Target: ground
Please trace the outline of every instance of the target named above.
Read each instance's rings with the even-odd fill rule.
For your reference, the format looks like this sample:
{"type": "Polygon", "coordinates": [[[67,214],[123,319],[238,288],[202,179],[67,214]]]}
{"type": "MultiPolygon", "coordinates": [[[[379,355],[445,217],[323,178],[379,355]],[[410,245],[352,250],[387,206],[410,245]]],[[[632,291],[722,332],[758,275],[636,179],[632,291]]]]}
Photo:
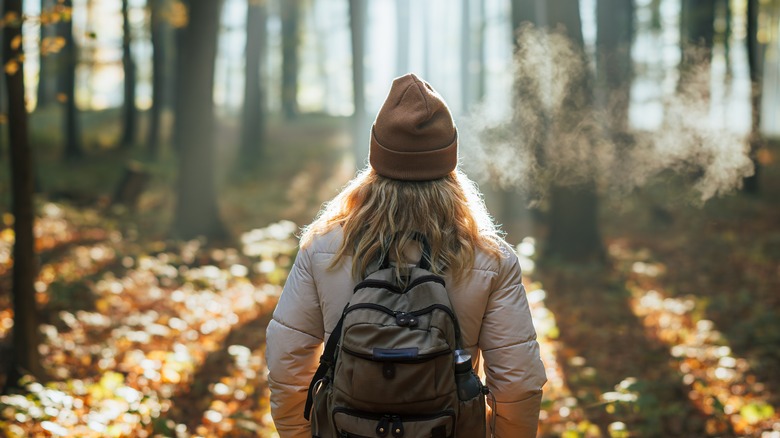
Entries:
{"type": "MultiPolygon", "coordinates": [[[[42,350],[50,381],[23,380],[21,390],[0,397],[0,429],[10,436],[45,435],[64,436],[274,436],[265,383],[264,330],[296,251],[295,234],[353,174],[345,120],[311,115],[293,123],[272,122],[265,155],[255,167],[236,169],[229,164],[235,156],[235,127],[227,121],[220,135],[220,207],[235,242],[217,247],[200,240],[185,242],[167,240],[174,196],[171,189],[175,162],[165,154],[156,162],[146,158],[141,146],[126,153],[113,149],[114,114],[85,115],[93,128],[86,160],[64,164],[57,156],[56,135],[35,134],[41,189],[36,236],[42,265],[35,289],[44,315],[42,350]],[[152,177],[135,210],[109,205],[114,190],[128,161],[138,161],[152,177]]],[[[780,378],[775,371],[780,365],[780,319],[776,317],[780,308],[780,216],[778,146],[771,146],[762,155],[761,194],[732,193],[700,205],[682,192],[685,181],[673,176],[628,194],[604,194],[600,221],[610,261],[604,266],[539,261],[543,249],[544,215],[529,236],[508,236],[523,260],[524,276],[548,375],[540,427],[541,436],[763,436],[780,436],[780,378]]],[[[5,213],[0,226],[0,338],[6,344],[13,321],[9,293],[13,217],[5,213]]],[[[54,117],[44,112],[33,119],[34,127],[52,125],[54,117]]],[[[0,181],[0,205],[7,205],[8,181],[0,181]]]]}

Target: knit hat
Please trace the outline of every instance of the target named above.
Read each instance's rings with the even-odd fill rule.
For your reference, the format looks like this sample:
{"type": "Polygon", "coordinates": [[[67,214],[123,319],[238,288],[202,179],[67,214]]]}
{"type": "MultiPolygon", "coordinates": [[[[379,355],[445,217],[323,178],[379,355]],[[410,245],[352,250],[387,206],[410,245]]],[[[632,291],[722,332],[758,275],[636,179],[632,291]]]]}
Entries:
{"type": "Polygon", "coordinates": [[[386,100],[378,114],[372,128],[369,155],[369,163],[378,174],[395,180],[419,181],[434,180],[444,177],[454,170],[457,164],[457,130],[447,105],[441,97],[430,85],[413,74],[408,74],[394,80],[386,100]]]}

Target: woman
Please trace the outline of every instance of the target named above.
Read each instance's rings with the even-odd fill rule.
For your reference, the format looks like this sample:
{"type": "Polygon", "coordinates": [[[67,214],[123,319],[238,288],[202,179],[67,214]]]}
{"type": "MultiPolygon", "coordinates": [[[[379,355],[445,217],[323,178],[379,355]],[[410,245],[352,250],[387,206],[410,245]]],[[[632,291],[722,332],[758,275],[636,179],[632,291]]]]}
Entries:
{"type": "Polygon", "coordinates": [[[446,104],[431,86],[411,73],[395,80],[372,128],[368,166],[320,211],[318,218],[304,230],[299,252],[267,331],[267,357],[272,414],[280,437],[311,437],[310,425],[302,416],[309,382],[318,364],[322,346],[336,325],[356,283],[364,277],[383,252],[383,243],[395,238],[389,256],[400,264],[420,260],[421,250],[413,236],[417,232],[428,238],[432,271],[444,277],[453,308],[458,318],[464,342],[496,400],[489,402],[498,438],[534,437],[536,433],[543,385],[546,381],[517,258],[502,238],[489,216],[474,184],[457,169],[457,131],[446,104]]]}

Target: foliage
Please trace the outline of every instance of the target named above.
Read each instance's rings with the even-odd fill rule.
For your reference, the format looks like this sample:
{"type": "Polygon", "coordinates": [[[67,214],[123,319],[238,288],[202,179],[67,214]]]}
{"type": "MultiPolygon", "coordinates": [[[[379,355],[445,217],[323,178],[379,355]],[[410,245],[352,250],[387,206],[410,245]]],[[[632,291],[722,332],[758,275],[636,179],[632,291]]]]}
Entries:
{"type": "MultiPolygon", "coordinates": [[[[41,329],[46,338],[41,348],[46,366],[54,379],[44,385],[26,377],[21,383],[23,391],[0,398],[1,429],[7,436],[23,436],[47,433],[56,436],[147,436],[158,433],[190,431],[215,436],[256,433],[266,436],[272,432],[264,390],[264,368],[262,344],[257,338],[260,328],[236,337],[240,327],[264,318],[274,305],[297,245],[292,235],[297,227],[286,221],[244,234],[244,249],[209,248],[202,242],[140,242],[117,231],[98,233],[93,224],[77,226],[83,214],[64,205],[46,204],[37,231],[45,254],[58,251],[61,256],[44,265],[37,282],[38,300],[50,316],[41,329]],[[206,382],[206,390],[199,396],[209,400],[194,422],[188,422],[187,405],[197,406],[200,401],[185,396],[206,382]],[[224,350],[228,364],[211,363],[210,358],[224,350]],[[65,291],[75,287],[88,293],[84,295],[68,295],[65,291]],[[210,382],[208,376],[219,376],[210,382]]],[[[12,312],[4,311],[1,327],[12,327],[12,312]]],[[[13,236],[5,230],[1,254],[5,254],[13,236]]],[[[11,261],[4,256],[6,272],[11,261]]]]}

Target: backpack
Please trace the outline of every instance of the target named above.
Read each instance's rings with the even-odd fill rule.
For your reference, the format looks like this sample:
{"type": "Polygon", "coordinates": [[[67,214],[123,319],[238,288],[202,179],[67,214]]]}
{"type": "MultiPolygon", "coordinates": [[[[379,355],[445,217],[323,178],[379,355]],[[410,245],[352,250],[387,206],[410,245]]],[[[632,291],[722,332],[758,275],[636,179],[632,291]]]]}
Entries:
{"type": "Polygon", "coordinates": [[[320,438],[351,437],[359,438],[370,437],[415,438],[484,437],[486,432],[485,397],[489,392],[471,368],[470,355],[463,349],[459,325],[448,296],[444,279],[430,272],[430,249],[425,237],[416,234],[414,239],[422,241],[423,255],[417,266],[401,268],[401,280],[397,279],[396,268],[390,266],[386,250],[378,269],[355,286],[353,296],[328,340],[320,360],[320,365],[311,381],[304,416],[311,421],[312,436],[320,438]]]}

